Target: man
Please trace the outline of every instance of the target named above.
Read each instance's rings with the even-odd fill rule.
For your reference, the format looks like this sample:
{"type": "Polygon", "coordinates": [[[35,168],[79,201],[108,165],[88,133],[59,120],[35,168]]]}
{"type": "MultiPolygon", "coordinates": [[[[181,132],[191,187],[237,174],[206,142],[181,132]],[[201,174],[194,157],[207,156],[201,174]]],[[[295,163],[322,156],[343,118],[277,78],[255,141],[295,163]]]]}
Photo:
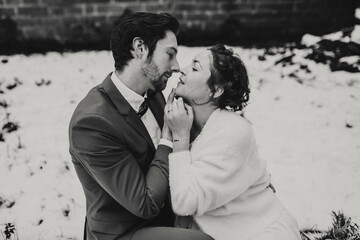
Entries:
{"type": "MultiPolygon", "coordinates": [[[[168,155],[172,150],[171,134],[164,124],[163,113],[165,101],[161,92],[166,86],[167,81],[174,72],[179,72],[179,65],[176,58],[177,50],[177,41],[176,37],[179,27],[178,21],[169,14],[135,13],[124,17],[113,31],[111,38],[111,47],[115,63],[115,71],[109,74],[101,84],[93,88],[77,107],[71,119],[69,130],[70,152],[77,174],[83,187],[86,199],[86,217],[84,239],[131,239],[135,240],[148,239],[160,240],[165,239],[212,239],[205,234],[184,229],[171,228],[173,221],[173,216],[168,197],[168,155]]],[[[172,93],[170,99],[174,98],[172,93]]]]}

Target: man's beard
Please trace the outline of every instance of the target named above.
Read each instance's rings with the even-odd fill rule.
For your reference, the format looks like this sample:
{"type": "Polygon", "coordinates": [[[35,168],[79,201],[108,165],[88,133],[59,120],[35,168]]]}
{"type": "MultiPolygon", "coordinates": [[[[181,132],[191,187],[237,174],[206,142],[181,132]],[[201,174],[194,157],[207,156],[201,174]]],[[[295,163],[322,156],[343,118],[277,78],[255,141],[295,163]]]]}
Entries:
{"type": "Polygon", "coordinates": [[[155,91],[161,91],[165,89],[167,82],[167,77],[164,75],[167,73],[160,74],[159,68],[155,63],[151,57],[145,64],[141,66],[141,71],[144,76],[149,79],[155,91]]]}

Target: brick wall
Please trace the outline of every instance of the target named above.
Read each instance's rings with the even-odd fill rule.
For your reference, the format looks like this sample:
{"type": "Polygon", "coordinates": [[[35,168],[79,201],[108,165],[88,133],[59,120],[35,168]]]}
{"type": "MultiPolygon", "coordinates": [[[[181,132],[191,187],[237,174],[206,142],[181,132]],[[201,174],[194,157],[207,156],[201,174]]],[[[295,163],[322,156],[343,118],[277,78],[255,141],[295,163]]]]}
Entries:
{"type": "Polygon", "coordinates": [[[240,44],[246,42],[268,40],[291,40],[300,36],[305,33],[322,34],[350,26],[355,23],[354,12],[360,1],[354,0],[177,0],[58,0],[0,0],[0,42],[12,43],[15,39],[20,42],[27,41],[45,40],[60,43],[71,43],[80,45],[91,42],[102,42],[107,44],[108,36],[116,21],[125,11],[169,12],[178,18],[182,26],[179,42],[183,44],[206,44],[218,41],[240,44]]]}

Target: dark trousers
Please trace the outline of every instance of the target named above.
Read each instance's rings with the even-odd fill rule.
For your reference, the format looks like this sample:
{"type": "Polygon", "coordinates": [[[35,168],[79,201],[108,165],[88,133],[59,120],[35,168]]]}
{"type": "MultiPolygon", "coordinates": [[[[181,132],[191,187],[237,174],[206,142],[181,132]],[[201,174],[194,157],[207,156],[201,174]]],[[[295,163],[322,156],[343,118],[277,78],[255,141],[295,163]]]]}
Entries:
{"type": "MultiPolygon", "coordinates": [[[[213,238],[206,234],[200,231],[181,228],[169,227],[143,227],[145,228],[141,228],[135,232],[131,238],[131,240],[214,240],[213,238]]],[[[87,240],[86,225],[87,220],[85,219],[84,236],[83,240],[87,240]]]]}
{"type": "Polygon", "coordinates": [[[171,227],[145,227],[147,228],[142,228],[135,232],[131,240],[214,240],[213,238],[206,234],[202,232],[194,230],[186,229],[171,227]]]}

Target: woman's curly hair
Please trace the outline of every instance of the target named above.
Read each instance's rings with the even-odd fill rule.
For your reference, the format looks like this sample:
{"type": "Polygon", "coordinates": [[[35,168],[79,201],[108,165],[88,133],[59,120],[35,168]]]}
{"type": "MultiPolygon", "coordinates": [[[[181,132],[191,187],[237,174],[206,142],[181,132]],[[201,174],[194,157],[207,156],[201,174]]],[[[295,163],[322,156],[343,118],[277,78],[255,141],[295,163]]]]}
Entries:
{"type": "Polygon", "coordinates": [[[224,108],[228,107],[234,111],[239,111],[243,109],[247,104],[249,100],[250,89],[249,88],[249,81],[246,68],[245,68],[244,64],[238,55],[234,54],[232,49],[227,49],[223,44],[218,44],[208,49],[212,55],[212,62],[210,68],[211,75],[208,81],[208,85],[213,92],[215,92],[215,86],[223,88],[223,92],[221,96],[215,99],[217,102],[220,108],[224,108]]]}

